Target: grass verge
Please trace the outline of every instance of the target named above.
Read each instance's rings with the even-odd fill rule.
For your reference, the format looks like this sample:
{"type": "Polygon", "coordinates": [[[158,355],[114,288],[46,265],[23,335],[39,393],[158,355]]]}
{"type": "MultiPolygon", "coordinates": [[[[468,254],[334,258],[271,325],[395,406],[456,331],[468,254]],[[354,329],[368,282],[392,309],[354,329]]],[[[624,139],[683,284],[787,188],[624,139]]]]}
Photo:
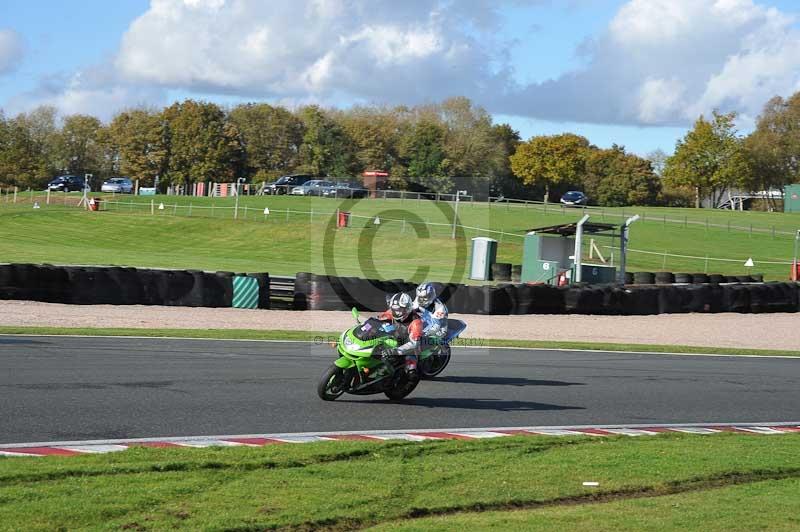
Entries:
{"type": "MultiPolygon", "coordinates": [[[[337,332],[234,329],[160,329],[126,328],[80,328],[0,326],[0,334],[13,335],[54,335],[77,336],[132,336],[162,338],[181,338],[235,340],[270,340],[303,341],[319,343],[327,343],[338,339],[337,332]]],[[[671,345],[603,343],[559,341],[541,341],[467,338],[456,341],[454,345],[474,347],[498,347],[544,349],[584,350],[655,353],[716,354],[723,355],[800,357],[800,351],[796,351],[671,345]]]]}
{"type": "MultiPolygon", "coordinates": [[[[470,282],[464,264],[473,236],[488,236],[499,240],[497,261],[519,264],[522,256],[522,236],[531,228],[578,221],[584,213],[581,209],[463,202],[458,213],[463,232],[451,239],[453,212],[451,204],[426,201],[370,200],[354,202],[320,198],[288,197],[241,197],[238,212],[234,208],[234,199],[162,196],[150,199],[143,197],[106,198],[107,212],[86,212],[74,207],[80,196],[59,197],[48,205],[44,196],[26,196],[17,204],[0,202],[0,254],[4,261],[67,264],[109,264],[126,266],[239,271],[268,271],[274,275],[292,275],[301,271],[373,278],[470,282]],[[351,211],[354,217],[350,229],[334,229],[336,209],[351,211]],[[32,202],[38,199],[41,209],[32,210],[32,202]],[[423,263],[429,271],[417,268],[423,263]]],[[[632,227],[627,263],[629,270],[750,274],[744,262],[751,256],[756,264],[752,273],[764,273],[769,280],[787,280],[795,232],[800,225],[800,214],[743,212],[711,210],[630,207],[591,209],[592,221],[618,224],[634,213],[642,216],[632,227]]],[[[607,260],[619,252],[617,240],[594,236],[607,260]]]]}
{"type": "Polygon", "coordinates": [[[140,530],[176,528],[187,529],[259,530],[280,528],[294,530],[341,530],[375,526],[420,530],[458,527],[536,528],[551,523],[558,528],[590,521],[594,528],[606,530],[646,523],[644,514],[627,521],[640,508],[658,517],[666,529],[679,529],[684,522],[696,529],[718,515],[737,528],[797,528],[796,495],[800,480],[800,434],[769,437],[735,434],[706,436],[670,434],[653,437],[511,437],[485,441],[373,442],[339,442],[242,448],[169,449],[136,448],[120,453],[63,458],[9,458],[0,460],[0,530],[41,530],[93,528],[140,530]],[[742,504],[750,496],[765,504],[742,504]],[[675,510],[675,504],[689,506],[687,513],[675,510]],[[598,482],[600,487],[586,488],[584,481],[598,482]]]}

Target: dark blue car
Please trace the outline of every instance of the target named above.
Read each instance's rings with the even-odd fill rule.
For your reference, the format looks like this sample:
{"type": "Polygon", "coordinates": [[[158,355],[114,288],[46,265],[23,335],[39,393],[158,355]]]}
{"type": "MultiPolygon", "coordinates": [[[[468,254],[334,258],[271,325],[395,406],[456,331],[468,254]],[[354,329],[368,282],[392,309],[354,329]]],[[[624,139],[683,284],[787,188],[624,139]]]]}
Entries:
{"type": "Polygon", "coordinates": [[[561,197],[560,201],[563,205],[568,206],[582,206],[588,204],[588,198],[583,192],[577,191],[568,191],[561,197]]]}

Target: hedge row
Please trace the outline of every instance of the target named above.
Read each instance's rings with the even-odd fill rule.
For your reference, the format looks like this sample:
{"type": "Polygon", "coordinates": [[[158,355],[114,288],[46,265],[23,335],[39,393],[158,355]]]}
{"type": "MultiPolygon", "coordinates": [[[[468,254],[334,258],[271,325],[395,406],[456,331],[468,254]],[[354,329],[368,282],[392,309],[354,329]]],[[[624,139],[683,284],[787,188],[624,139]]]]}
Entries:
{"type": "MultiPolygon", "coordinates": [[[[202,307],[231,307],[233,296],[232,281],[234,274],[230,272],[218,272],[158,270],[121,267],[75,267],[25,264],[0,265],[0,299],[30,300],[56,303],[77,304],[153,305],[202,307]]],[[[264,273],[250,275],[257,278],[259,283],[259,308],[269,308],[269,275],[264,273]]]]}
{"type": "MultiPolygon", "coordinates": [[[[690,312],[798,312],[798,283],[767,283],[763,284],[723,284],[644,286],[621,287],[612,285],[560,288],[544,285],[513,284],[494,286],[472,286],[456,284],[439,284],[439,295],[451,312],[466,314],[598,314],[641,315],[690,312]]],[[[414,285],[401,281],[381,281],[356,278],[346,278],[300,273],[296,278],[294,306],[295,310],[348,310],[353,307],[363,311],[377,312],[386,309],[385,295],[400,292],[413,293],[414,285]]]]}

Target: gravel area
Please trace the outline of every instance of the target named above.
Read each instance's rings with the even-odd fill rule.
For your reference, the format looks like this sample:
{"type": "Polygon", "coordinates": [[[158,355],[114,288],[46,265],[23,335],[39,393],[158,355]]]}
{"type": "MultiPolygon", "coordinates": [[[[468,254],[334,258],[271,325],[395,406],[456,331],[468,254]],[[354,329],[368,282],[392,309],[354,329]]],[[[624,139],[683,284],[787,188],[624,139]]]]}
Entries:
{"type": "MultiPolygon", "coordinates": [[[[533,340],[573,341],[725,347],[800,350],[800,314],[765,314],[747,315],[728,313],[724,314],[681,314],[646,316],[599,316],[563,315],[494,316],[460,315],[450,316],[465,321],[469,326],[463,336],[467,338],[495,338],[533,340]]],[[[350,326],[352,318],[349,312],[308,311],[304,312],[177,307],[115,306],[107,305],[79,306],[23,301],[0,301],[0,326],[102,327],[107,328],[179,328],[341,331],[350,326]]]]}

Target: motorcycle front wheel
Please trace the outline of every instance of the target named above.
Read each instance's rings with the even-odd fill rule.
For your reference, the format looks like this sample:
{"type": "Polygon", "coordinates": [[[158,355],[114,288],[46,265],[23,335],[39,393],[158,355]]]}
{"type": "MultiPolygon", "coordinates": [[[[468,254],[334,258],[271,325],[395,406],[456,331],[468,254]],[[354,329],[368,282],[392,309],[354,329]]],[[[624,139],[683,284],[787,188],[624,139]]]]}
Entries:
{"type": "Polygon", "coordinates": [[[392,401],[397,401],[401,400],[410,394],[415,389],[419,382],[419,377],[410,381],[404,372],[399,378],[395,385],[384,391],[385,395],[392,401]]]}
{"type": "Polygon", "coordinates": [[[451,352],[450,347],[446,345],[442,345],[433,353],[421,362],[419,370],[420,370],[421,378],[427,379],[435,377],[445,369],[449,363],[451,356],[451,352]]]}
{"type": "Polygon", "coordinates": [[[322,399],[328,401],[333,401],[345,393],[347,387],[346,380],[347,371],[333,364],[324,372],[317,387],[318,396],[322,399]]]}

